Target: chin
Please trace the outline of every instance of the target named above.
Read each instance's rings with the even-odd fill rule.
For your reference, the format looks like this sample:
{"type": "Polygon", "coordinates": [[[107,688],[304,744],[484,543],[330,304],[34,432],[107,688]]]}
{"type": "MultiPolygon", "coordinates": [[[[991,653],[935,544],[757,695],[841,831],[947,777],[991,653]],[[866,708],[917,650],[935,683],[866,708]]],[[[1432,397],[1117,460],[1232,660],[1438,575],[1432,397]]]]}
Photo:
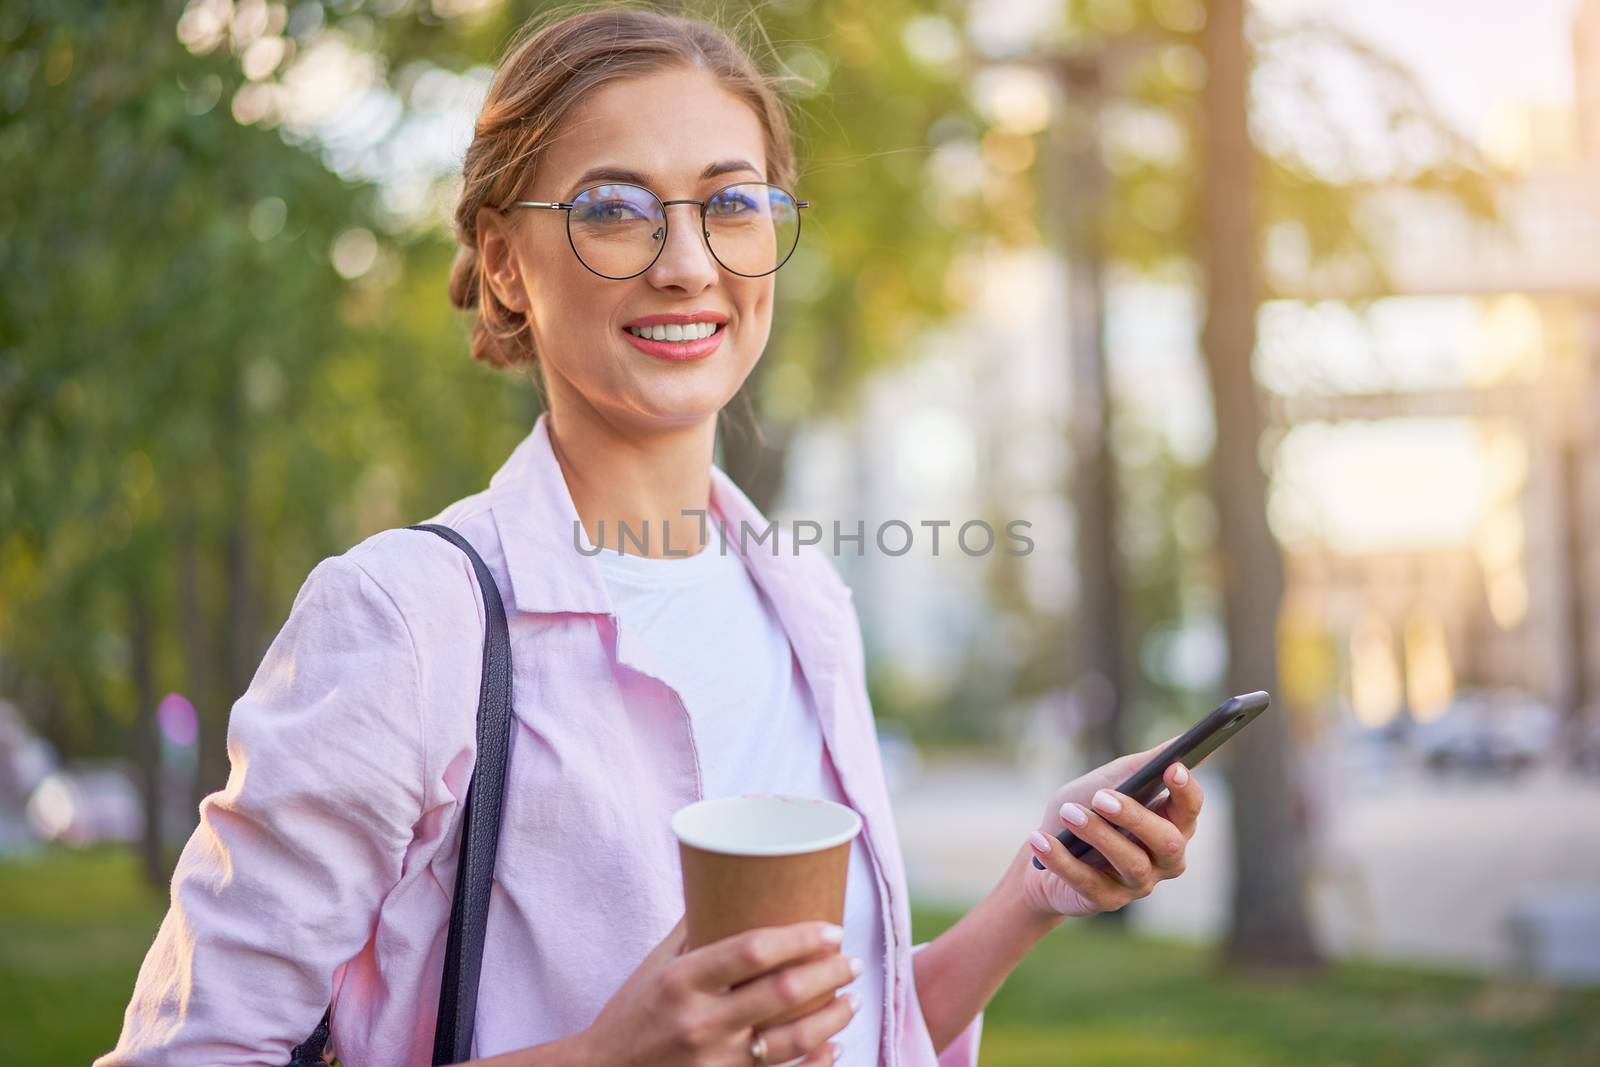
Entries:
{"type": "Polygon", "coordinates": [[[659,393],[634,398],[633,402],[625,404],[632,422],[643,431],[663,431],[697,426],[716,416],[731,398],[732,393],[725,396],[722,392],[707,393],[695,392],[676,395],[663,395],[659,393]]]}

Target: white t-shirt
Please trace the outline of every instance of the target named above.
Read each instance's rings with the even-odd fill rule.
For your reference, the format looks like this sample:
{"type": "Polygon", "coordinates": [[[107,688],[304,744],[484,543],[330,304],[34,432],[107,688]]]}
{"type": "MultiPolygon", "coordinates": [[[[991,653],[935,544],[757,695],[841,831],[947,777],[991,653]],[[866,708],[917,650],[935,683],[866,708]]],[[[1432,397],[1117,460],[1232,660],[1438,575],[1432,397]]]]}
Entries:
{"type": "MultiPolygon", "coordinates": [[[[826,754],[810,693],[779,617],[750,577],[732,536],[723,546],[714,533],[706,548],[688,557],[648,558],[607,549],[597,553],[623,631],[647,646],[687,708],[700,761],[705,798],[760,792],[813,796],[847,804],[826,754]]],[[[864,973],[843,989],[861,993],[861,1009],[832,1040],[842,1047],[842,1067],[874,1067],[879,1063],[882,1033],[885,936],[870,856],[859,834],[852,845],[847,880],[843,951],[864,961],[864,973]]]]}

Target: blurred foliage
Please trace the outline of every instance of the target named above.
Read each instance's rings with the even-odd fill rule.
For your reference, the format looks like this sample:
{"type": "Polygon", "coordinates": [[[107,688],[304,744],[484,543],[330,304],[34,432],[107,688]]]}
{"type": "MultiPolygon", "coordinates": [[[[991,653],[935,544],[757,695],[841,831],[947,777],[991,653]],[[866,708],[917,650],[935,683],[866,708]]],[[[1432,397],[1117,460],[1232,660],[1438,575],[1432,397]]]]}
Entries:
{"type": "MultiPolygon", "coordinates": [[[[1496,186],[1476,148],[1441,115],[1410,70],[1375,45],[1326,20],[1271,15],[1255,8],[1249,16],[1253,140],[1257,152],[1259,298],[1271,298],[1283,286],[1328,280],[1357,299],[1383,294],[1388,283],[1367,206],[1372,196],[1400,189],[1437,198],[1468,218],[1485,223],[1497,217],[1496,186]],[[1359,135],[1374,128],[1384,135],[1376,147],[1359,135]],[[1267,256],[1268,246],[1293,250],[1290,256],[1267,256]]],[[[1071,212],[1089,202],[1088,240],[1097,244],[1108,275],[1134,275],[1204,291],[1200,262],[1201,167],[1207,138],[1199,106],[1206,73],[1200,38],[1207,18],[1203,0],[1067,0],[1060,20],[1038,48],[990,59],[991,69],[1035,74],[1051,90],[1051,124],[1033,133],[1035,161],[1018,175],[1037,204],[1045,240],[1064,253],[1072,243],[1071,212]],[[1075,174],[1066,158],[1074,131],[1091,139],[1102,173],[1075,174]]],[[[1181,453],[1134,383],[1112,369],[1108,412],[1117,485],[1116,543],[1123,588],[1122,634],[1131,737],[1187,726],[1220,687],[1171,669],[1176,635],[1220,626],[1221,599],[1215,515],[1205,462],[1181,453]]],[[[1071,682],[1073,629],[1099,624],[1092,610],[1074,617],[1030,609],[1013,576],[999,573],[992,595],[1025,621],[1028,649],[1020,665],[1007,668],[1009,700],[1021,703],[1071,682]]],[[[974,661],[963,675],[969,690],[952,696],[954,706],[988,698],[996,664],[974,661]]],[[[1070,470],[1060,491],[1070,497],[1070,470]]]]}
{"type": "MultiPolygon", "coordinates": [[[[443,292],[455,242],[446,225],[454,175],[433,174],[424,217],[397,212],[366,174],[382,173],[386,136],[432,108],[438,73],[485,80],[516,28],[548,5],[387,0],[199,0],[130,5],[35,0],[0,8],[0,408],[0,677],[51,740],[72,755],[125,753],[137,723],[131,658],[146,648],[157,689],[185,691],[202,711],[202,792],[221,783],[224,719],[310,566],[378,529],[418,519],[481,484],[530,424],[538,399],[524,379],[471,366],[462,322],[443,292]],[[274,110],[301,63],[331,47],[362,58],[373,72],[366,99],[384,101],[379,142],[363,148],[321,143],[274,110]],[[362,262],[340,274],[333,261],[342,241],[362,262]]],[[[771,0],[752,5],[723,2],[656,5],[711,17],[731,29],[784,84],[796,123],[800,194],[814,201],[800,249],[779,278],[779,327],[749,387],[762,426],[780,445],[800,419],[847,410],[863,377],[916,351],[917,330],[964,307],[984,248],[1037,241],[1050,204],[1079,194],[1048,175],[1048,123],[1002,121],[982,106],[978,75],[1011,59],[976,55],[962,35],[966,6],[948,1],[771,0]]],[[[1112,261],[1150,271],[1187,270],[1193,254],[1198,0],[1075,3],[1068,4],[1055,52],[1108,57],[1107,101],[1144,136],[1105,145],[1111,180],[1100,222],[1112,261]]],[[[1323,181],[1291,144],[1263,157],[1269,216],[1304,229],[1315,255],[1334,259],[1364,248],[1354,198],[1378,177],[1323,181]]],[[[1027,625],[1031,646],[1024,663],[963,672],[979,688],[950,695],[951,706],[990,707],[1009,678],[1022,696],[1058,685],[1071,620],[1023,612],[1014,574],[996,596],[1027,625]]],[[[1180,560],[1140,557],[1129,639],[1173,621],[1180,560]]],[[[1396,123],[1431,129],[1428,110],[1399,72],[1369,51],[1363,59],[1396,123]]],[[[1475,178],[1441,132],[1442,152],[1398,176],[1474,202],[1475,178]]],[[[1263,27],[1264,78],[1288,77],[1299,49],[1328,47],[1330,34],[1263,27]]],[[[1161,447],[1129,457],[1121,482],[1145,488],[1193,481],[1161,447]]],[[[1160,518],[1160,495],[1129,506],[1160,518]]]]}
{"type": "Polygon", "coordinates": [[[450,251],[434,234],[397,235],[386,252],[400,263],[385,288],[376,269],[354,283],[336,272],[329,250],[344,234],[368,235],[376,225],[372,190],[346,182],[273,130],[236,122],[227,103],[243,80],[228,58],[190,55],[173,34],[179,8],[66,2],[7,8],[3,17],[5,117],[0,143],[0,472],[0,637],[6,683],[57,746],[74,755],[126,752],[132,719],[130,619],[144,618],[159,685],[186,691],[201,709],[208,784],[220,784],[224,716],[312,563],[385,526],[429,512],[477,486],[526,428],[530,403],[527,387],[472,369],[442,289],[450,251]]]}
{"type": "MultiPolygon", "coordinates": [[[[377,2],[116,5],[70,2],[8,5],[1,17],[4,125],[1,134],[0,432],[0,678],[54,743],[75,755],[128,752],[137,722],[130,657],[147,646],[158,688],[187,692],[202,711],[201,793],[222,783],[225,710],[246,683],[301,580],[316,560],[385,527],[415,520],[479,486],[530,424],[539,402],[526,381],[470,366],[463,323],[443,292],[455,243],[440,212],[422,220],[395,212],[341,149],[288,128],[275,95],[303,58],[328,45],[367,57],[376,73],[369,94],[389,94],[399,117],[425,110],[429,71],[486,77],[513,32],[540,5],[377,2]],[[365,266],[342,274],[333,266],[340,241],[352,242],[365,266]],[[269,38],[280,51],[268,66],[252,50],[269,38]]],[[[836,2],[705,8],[787,81],[802,166],[797,191],[814,202],[801,252],[784,270],[778,328],[753,388],[767,426],[847,405],[853,385],[874,366],[905,353],[911,324],[949,311],[947,268],[968,241],[996,227],[980,202],[956,225],[934,224],[924,209],[928,131],[976,131],[977,124],[955,71],[914,61],[900,44],[900,25],[920,8],[897,0],[870,10],[836,2]]],[[[443,173],[429,196],[448,205],[455,176],[443,173]]]]}

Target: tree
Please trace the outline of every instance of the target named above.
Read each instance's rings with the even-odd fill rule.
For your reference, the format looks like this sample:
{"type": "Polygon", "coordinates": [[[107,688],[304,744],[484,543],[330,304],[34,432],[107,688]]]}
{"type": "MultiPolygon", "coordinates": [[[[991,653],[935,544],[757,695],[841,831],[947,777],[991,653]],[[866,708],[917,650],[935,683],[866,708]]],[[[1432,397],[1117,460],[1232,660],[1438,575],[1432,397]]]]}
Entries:
{"type": "MultiPolygon", "coordinates": [[[[450,499],[513,440],[518,420],[481,417],[513,394],[505,384],[468,368],[460,324],[447,315],[437,243],[383,249],[371,190],[333,175],[314,152],[288,142],[239,103],[256,86],[224,55],[182,45],[175,31],[184,5],[169,4],[161,18],[148,9],[64,1],[4,18],[9,71],[0,136],[0,212],[6,220],[0,270],[0,589],[0,668],[33,722],[69,758],[133,753],[150,813],[161,782],[153,703],[164,689],[186,693],[201,712],[198,798],[223,784],[227,715],[311,564],[386,523],[450,499]],[[387,272],[335,264],[341,240],[378,256],[415,254],[438,284],[435,314],[409,310],[373,317],[387,272]],[[416,383],[439,377],[437,351],[463,353],[439,389],[417,396],[416,383]]],[[[164,876],[154,815],[147,820],[146,871],[159,883],[164,876]]]]}
{"type": "MultiPolygon", "coordinates": [[[[1255,267],[1258,228],[1254,188],[1257,166],[1247,127],[1249,62],[1243,22],[1243,0],[1215,0],[1208,7],[1204,36],[1207,77],[1202,96],[1206,140],[1203,158],[1201,259],[1204,265],[1205,307],[1202,348],[1212,390],[1216,427],[1212,472],[1228,650],[1227,686],[1230,692],[1277,691],[1276,628],[1284,581],[1282,556],[1266,520],[1267,480],[1257,455],[1263,422],[1252,369],[1258,296],[1255,267]]],[[[1302,888],[1304,858],[1292,820],[1288,725],[1282,713],[1261,717],[1234,741],[1229,762],[1237,873],[1227,954],[1234,962],[1282,965],[1313,965],[1319,957],[1311,937],[1302,888]]]]}
{"type": "MultiPolygon", "coordinates": [[[[1252,370],[1256,313],[1264,286],[1258,272],[1262,232],[1267,225],[1298,234],[1313,265],[1336,265],[1364,279],[1360,291],[1380,292],[1383,269],[1361,224],[1361,199],[1373,189],[1395,184],[1442,191],[1482,215],[1492,210],[1485,177],[1472,170],[1473,154],[1428,105],[1408,73],[1369,46],[1325,24],[1252,22],[1251,32],[1271,57],[1265,74],[1249,60],[1242,0],[1209,5],[1176,1],[1144,7],[1078,3],[1068,5],[1064,43],[1025,60],[1057,75],[1063,107],[1058,130],[1083,122],[1082,112],[1115,108],[1143,119],[1152,147],[1143,154],[1120,144],[1108,189],[1098,191],[1094,154],[1107,151],[1105,144],[1078,137],[1074,164],[1043,176],[1051,203],[1097,202],[1096,230],[1079,221],[1062,252],[1080,292],[1100,287],[1084,249],[1105,248],[1104,261],[1151,272],[1197,270],[1206,303],[1200,346],[1212,391],[1215,437],[1209,478],[1218,527],[1214,558],[1228,648],[1227,691],[1273,689],[1281,706],[1246,733],[1226,754],[1235,788],[1236,888],[1228,957],[1242,963],[1310,964],[1316,961],[1302,900],[1285,714],[1290,714],[1276,688],[1276,626],[1284,579],[1282,560],[1266,519],[1266,475],[1260,455],[1263,421],[1252,370]],[[1329,52],[1369,95],[1387,129],[1435,150],[1421,162],[1365,161],[1340,140],[1341,129],[1309,68],[1329,52]],[[1295,94],[1318,139],[1345,148],[1338,174],[1310,165],[1293,135],[1279,131],[1266,154],[1251,142],[1249,88],[1266,81],[1280,97],[1295,94]]],[[[1090,449],[1074,472],[1090,483],[1079,492],[1078,524],[1093,545],[1104,543],[1105,516],[1093,487],[1109,482],[1090,449]]],[[[1135,589],[1133,640],[1160,622],[1141,607],[1172,601],[1150,589],[1135,589]]],[[[1101,391],[1090,420],[1102,428],[1126,417],[1115,396],[1101,391]]],[[[1074,336],[1093,337],[1094,300],[1076,302],[1074,336]]],[[[1134,478],[1164,476],[1156,466],[1127,470],[1128,457],[1118,457],[1123,488],[1134,478]]],[[[1121,556],[1101,549],[1092,566],[1115,572],[1121,556]]],[[[1117,661],[1103,649],[1086,657],[1090,666],[1117,661]]],[[[1081,343],[1071,357],[1080,366],[1093,346],[1081,343]]],[[[1086,600],[1089,626],[1106,614],[1086,600]]],[[[1124,636],[1098,634],[1101,647],[1124,636]]]]}

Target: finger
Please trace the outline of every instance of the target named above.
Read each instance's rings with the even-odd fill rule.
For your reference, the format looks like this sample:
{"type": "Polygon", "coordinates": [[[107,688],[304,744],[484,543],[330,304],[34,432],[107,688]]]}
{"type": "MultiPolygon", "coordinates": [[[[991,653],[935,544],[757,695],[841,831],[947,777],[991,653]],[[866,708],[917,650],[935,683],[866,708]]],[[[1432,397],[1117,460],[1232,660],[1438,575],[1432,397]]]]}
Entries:
{"type": "Polygon", "coordinates": [[[826,1051],[826,1042],[845,1027],[860,1009],[861,996],[858,992],[852,992],[832,998],[826,1006],[798,1019],[775,1026],[757,1026],[758,1032],[766,1039],[769,1062],[784,1063],[820,1048],[826,1051]]]}
{"type": "Polygon", "coordinates": [[[762,1024],[815,998],[833,992],[855,980],[864,969],[862,962],[839,953],[832,953],[810,961],[793,964],[734,988],[717,1006],[716,1019],[730,1029],[762,1024]]]}
{"type": "Polygon", "coordinates": [[[1061,878],[1094,906],[1102,910],[1116,910],[1128,901],[1128,890],[1109,871],[1097,868],[1072,855],[1058,839],[1035,831],[1029,838],[1033,853],[1046,865],[1047,871],[1061,878]]]}
{"type": "MultiPolygon", "coordinates": [[[[1116,823],[1111,822],[1109,816],[1097,811],[1089,811],[1076,804],[1063,805],[1062,816],[1075,835],[1094,847],[1104,858],[1120,882],[1130,888],[1141,888],[1150,883],[1155,862],[1142,843],[1126,836],[1116,823]],[[1081,826],[1074,823],[1076,816],[1086,820],[1081,826]]],[[[1096,793],[1096,798],[1111,791],[1102,789],[1096,793]]],[[[1176,830],[1163,822],[1176,837],[1176,830]]]]}
{"type": "MultiPolygon", "coordinates": [[[[1115,790],[1101,789],[1092,798],[1093,807],[1106,820],[1132,834],[1137,847],[1147,854],[1144,858],[1162,870],[1170,870],[1182,865],[1187,839],[1174,823],[1150,810],[1130,797],[1115,790]]],[[[1125,875],[1133,874],[1136,884],[1143,882],[1144,864],[1130,858],[1135,870],[1130,872],[1117,863],[1117,856],[1107,855],[1125,875]]]]}
{"type": "Polygon", "coordinates": [[[842,1053],[842,1046],[833,1043],[829,1043],[815,1050],[798,1064],[794,1067],[827,1067],[837,1061],[842,1053]]]}
{"type": "Polygon", "coordinates": [[[1150,761],[1182,734],[1176,734],[1171,737],[1147,749],[1122,755],[1103,765],[1094,772],[1110,784],[1119,784],[1150,761]]]}
{"type": "Polygon", "coordinates": [[[657,962],[675,957],[682,954],[687,943],[687,916],[685,912],[646,958],[645,963],[657,962]]]}
{"type": "Polygon", "coordinates": [[[1174,763],[1163,775],[1168,787],[1169,796],[1162,815],[1178,828],[1186,840],[1193,837],[1204,796],[1196,776],[1180,763],[1174,763]]]}
{"type": "Polygon", "coordinates": [[[688,952],[683,957],[689,964],[685,971],[692,987],[707,991],[722,991],[796,961],[823,954],[838,955],[842,941],[842,928],[827,922],[804,922],[751,929],[688,952]]]}

